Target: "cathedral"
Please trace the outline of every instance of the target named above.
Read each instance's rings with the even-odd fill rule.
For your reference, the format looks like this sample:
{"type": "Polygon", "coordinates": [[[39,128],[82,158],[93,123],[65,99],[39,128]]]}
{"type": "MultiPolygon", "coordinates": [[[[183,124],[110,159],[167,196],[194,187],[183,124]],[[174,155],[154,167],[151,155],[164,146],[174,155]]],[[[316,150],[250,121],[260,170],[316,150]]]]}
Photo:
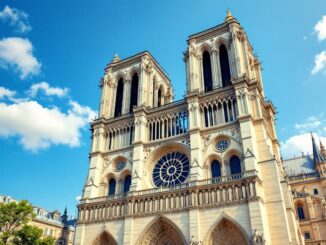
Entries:
{"type": "MultiPolygon", "coordinates": [[[[310,191],[314,191],[313,186],[321,186],[322,176],[326,176],[326,160],[314,141],[314,157],[306,156],[295,159],[283,160],[280,155],[280,147],[275,128],[275,108],[272,102],[265,100],[260,63],[240,23],[228,12],[223,23],[188,37],[184,60],[186,69],[186,93],[183,100],[174,101],[171,81],[156,59],[147,50],[122,60],[116,55],[106,68],[100,83],[101,93],[99,118],[92,122],[92,142],[88,175],[83,190],[82,198],[78,207],[79,214],[74,243],[78,245],[132,244],[137,245],[177,245],[181,244],[224,245],[273,245],[326,244],[326,222],[319,226],[310,222],[312,217],[324,217],[322,198],[309,192],[303,181],[310,181],[310,191]],[[321,208],[318,215],[311,206],[316,200],[321,208]],[[317,239],[318,243],[308,243],[317,239]]],[[[323,196],[323,187],[316,190],[323,196]]]]}

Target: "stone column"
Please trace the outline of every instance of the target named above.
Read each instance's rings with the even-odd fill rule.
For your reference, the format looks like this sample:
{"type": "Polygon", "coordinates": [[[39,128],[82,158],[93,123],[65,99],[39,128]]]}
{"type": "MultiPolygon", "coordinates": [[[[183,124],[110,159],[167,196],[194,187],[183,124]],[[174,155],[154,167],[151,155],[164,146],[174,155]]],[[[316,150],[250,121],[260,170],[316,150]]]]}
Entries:
{"type": "Polygon", "coordinates": [[[157,107],[158,105],[158,90],[159,88],[157,84],[156,83],[154,88],[155,88],[153,95],[154,97],[154,102],[153,107],[157,107]]]}
{"type": "Polygon", "coordinates": [[[203,68],[203,57],[201,56],[198,57],[199,63],[198,61],[199,65],[199,68],[198,66],[200,73],[200,82],[201,86],[200,91],[205,91],[204,73],[203,68]]]}
{"type": "Polygon", "coordinates": [[[141,64],[140,73],[139,81],[138,92],[138,97],[137,106],[141,106],[143,103],[144,94],[143,91],[145,83],[146,76],[145,67],[143,63],[141,64]]]}
{"type": "Polygon", "coordinates": [[[115,108],[116,96],[117,85],[118,84],[114,83],[109,87],[111,87],[110,91],[111,105],[109,108],[109,117],[112,118],[114,117],[115,108]]]}
{"type": "Polygon", "coordinates": [[[218,56],[217,58],[218,49],[217,51],[216,47],[213,47],[211,51],[211,57],[212,63],[211,61],[212,73],[213,85],[213,89],[218,88],[219,86],[219,67],[217,61],[218,56]]]}
{"type": "Polygon", "coordinates": [[[129,78],[124,81],[124,85],[123,98],[123,104],[122,113],[124,114],[129,113],[130,109],[130,103],[131,87],[131,79],[129,78]]]}

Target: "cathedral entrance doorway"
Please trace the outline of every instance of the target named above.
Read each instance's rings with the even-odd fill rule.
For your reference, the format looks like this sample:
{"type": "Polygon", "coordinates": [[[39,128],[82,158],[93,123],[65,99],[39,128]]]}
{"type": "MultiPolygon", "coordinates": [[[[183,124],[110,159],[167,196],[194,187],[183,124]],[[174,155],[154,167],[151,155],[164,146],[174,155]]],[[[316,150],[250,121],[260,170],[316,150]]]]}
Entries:
{"type": "Polygon", "coordinates": [[[106,232],[104,232],[96,238],[92,244],[93,245],[117,245],[117,243],[113,237],[109,234],[106,232]]]}
{"type": "Polygon", "coordinates": [[[249,245],[248,240],[241,228],[237,225],[231,221],[225,218],[224,218],[219,222],[218,222],[210,233],[208,240],[206,244],[209,245],[249,245]]]}
{"type": "Polygon", "coordinates": [[[137,245],[180,245],[184,244],[185,245],[186,243],[182,234],[178,227],[177,227],[171,222],[167,219],[162,217],[159,217],[159,218],[155,220],[145,228],[145,230],[138,240],[137,245]]]}

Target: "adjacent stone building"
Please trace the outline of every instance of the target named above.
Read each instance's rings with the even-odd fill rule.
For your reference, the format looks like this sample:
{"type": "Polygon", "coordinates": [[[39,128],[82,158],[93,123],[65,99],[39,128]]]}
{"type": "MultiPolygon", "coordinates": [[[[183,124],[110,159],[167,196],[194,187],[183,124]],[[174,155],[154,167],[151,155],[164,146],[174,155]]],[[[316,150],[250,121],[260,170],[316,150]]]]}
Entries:
{"type": "MultiPolygon", "coordinates": [[[[35,214],[35,218],[28,224],[35,226],[43,230],[42,237],[53,237],[55,240],[55,245],[69,245],[73,244],[76,223],[76,219],[70,218],[69,220],[67,213],[67,208],[62,216],[58,210],[50,212],[43,208],[33,206],[33,213],[35,214]]],[[[0,203],[7,204],[13,202],[18,202],[18,200],[6,195],[0,195],[0,203]]]]}
{"type": "Polygon", "coordinates": [[[217,244],[221,245],[264,244],[272,245],[305,244],[300,229],[288,179],[283,167],[274,122],[275,108],[271,101],[265,100],[260,64],[244,31],[237,20],[228,12],[225,21],[221,24],[188,37],[184,59],[186,67],[186,95],[182,101],[173,101],[173,91],[170,79],[152,55],[146,51],[122,60],[116,55],[113,60],[106,68],[101,84],[100,116],[92,124],[92,145],[89,171],[80,205],[75,237],[75,245],[120,244],[217,244]]]}
{"type": "Polygon", "coordinates": [[[301,233],[302,233],[307,244],[321,245],[326,243],[326,199],[325,201],[326,193],[326,151],[322,143],[320,141],[320,149],[317,145],[313,136],[312,137],[312,143],[313,155],[304,155],[283,161],[283,165],[289,181],[292,191],[294,204],[299,221],[301,233]]]}

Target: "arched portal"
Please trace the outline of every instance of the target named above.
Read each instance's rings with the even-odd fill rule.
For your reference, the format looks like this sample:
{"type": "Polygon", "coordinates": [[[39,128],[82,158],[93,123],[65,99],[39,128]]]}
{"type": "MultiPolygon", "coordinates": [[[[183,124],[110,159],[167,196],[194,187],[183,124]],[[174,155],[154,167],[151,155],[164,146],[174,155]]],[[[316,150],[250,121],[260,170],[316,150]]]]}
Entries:
{"type": "Polygon", "coordinates": [[[211,245],[249,245],[248,239],[246,235],[244,230],[238,225],[226,218],[222,218],[211,230],[207,239],[207,242],[204,244],[211,245]]]}
{"type": "Polygon", "coordinates": [[[166,218],[162,217],[158,217],[145,228],[143,234],[141,234],[137,242],[137,245],[179,245],[186,244],[185,240],[181,232],[178,227],[169,220],[166,218]]]}
{"type": "Polygon", "coordinates": [[[117,243],[113,237],[108,232],[104,232],[102,233],[96,238],[92,244],[93,245],[117,245],[117,243]]]}

